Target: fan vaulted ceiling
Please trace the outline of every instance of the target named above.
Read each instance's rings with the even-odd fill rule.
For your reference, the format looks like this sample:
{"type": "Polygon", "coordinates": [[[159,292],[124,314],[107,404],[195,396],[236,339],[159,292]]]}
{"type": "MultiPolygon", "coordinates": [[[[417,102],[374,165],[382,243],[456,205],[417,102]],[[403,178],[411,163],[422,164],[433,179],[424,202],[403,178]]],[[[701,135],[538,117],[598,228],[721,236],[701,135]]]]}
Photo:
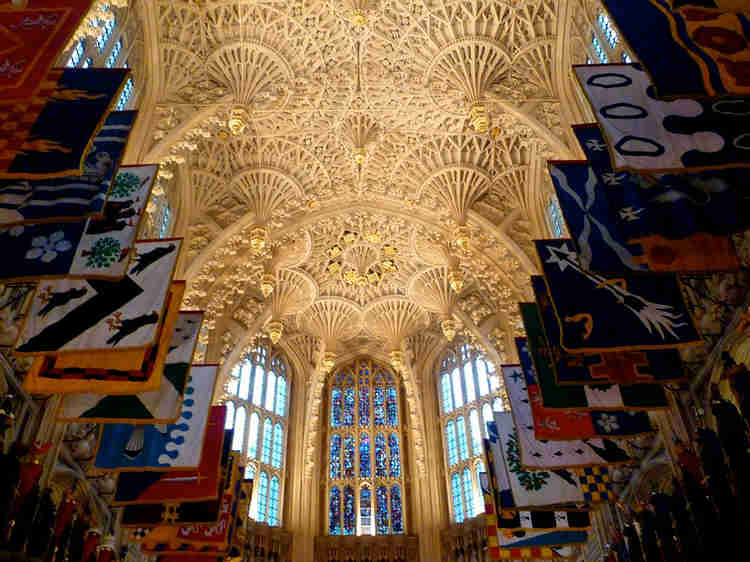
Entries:
{"type": "Polygon", "coordinates": [[[560,130],[560,97],[553,70],[557,21],[555,0],[156,0],[145,9],[158,36],[156,126],[141,159],[161,161],[179,212],[176,232],[186,235],[188,250],[181,265],[189,284],[187,302],[208,311],[210,335],[226,356],[238,350],[269,321],[280,320],[288,337],[298,339],[324,327],[299,315],[313,303],[358,317],[344,332],[362,344],[382,345],[382,329],[358,330],[383,315],[382,302],[395,311],[403,300],[415,303],[434,332],[452,314],[471,337],[500,350],[508,348],[518,324],[515,302],[528,297],[528,275],[534,270],[530,239],[546,233],[543,211],[550,192],[543,171],[545,158],[572,156],[560,130]],[[278,285],[292,278],[300,294],[282,307],[278,285]],[[452,271],[460,271],[464,286],[453,297],[442,292],[452,271]],[[276,288],[264,299],[264,282],[276,288]],[[457,242],[457,226],[468,245],[457,242]]]}

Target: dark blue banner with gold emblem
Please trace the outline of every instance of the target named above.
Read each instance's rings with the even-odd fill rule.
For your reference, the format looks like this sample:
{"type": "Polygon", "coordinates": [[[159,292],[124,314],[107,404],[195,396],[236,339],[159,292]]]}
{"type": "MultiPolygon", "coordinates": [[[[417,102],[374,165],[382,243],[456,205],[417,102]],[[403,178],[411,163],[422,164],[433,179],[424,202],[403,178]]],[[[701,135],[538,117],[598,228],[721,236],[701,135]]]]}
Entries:
{"type": "Polygon", "coordinates": [[[666,98],[689,96],[750,95],[750,8],[746,3],[745,11],[722,9],[722,0],[603,0],[604,5],[636,56],[645,66],[654,81],[657,95],[666,98]]]}
{"type": "Polygon", "coordinates": [[[663,349],[696,344],[702,341],[686,306],[676,276],[647,274],[625,274],[618,277],[608,277],[586,270],[581,266],[572,242],[567,239],[535,241],[536,247],[560,331],[560,346],[569,353],[586,353],[646,349],[663,349]]]}
{"type": "Polygon", "coordinates": [[[130,73],[129,69],[66,69],[58,81],[56,88],[32,125],[29,135],[20,147],[7,146],[0,157],[0,177],[25,178],[49,178],[80,174],[84,165],[84,159],[90,150],[93,139],[98,133],[120,93],[130,73]]]}

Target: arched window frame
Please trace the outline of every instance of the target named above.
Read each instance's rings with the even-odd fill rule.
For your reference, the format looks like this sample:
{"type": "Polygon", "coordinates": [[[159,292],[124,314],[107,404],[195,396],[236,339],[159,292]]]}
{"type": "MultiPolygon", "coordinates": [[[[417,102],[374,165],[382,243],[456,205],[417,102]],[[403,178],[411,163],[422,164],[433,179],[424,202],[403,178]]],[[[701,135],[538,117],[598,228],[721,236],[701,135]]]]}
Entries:
{"type": "Polygon", "coordinates": [[[327,412],[324,417],[326,421],[325,470],[327,481],[324,504],[326,508],[326,532],[331,535],[333,528],[338,529],[338,534],[345,534],[344,516],[347,510],[344,491],[348,488],[354,491],[355,534],[360,535],[385,534],[378,532],[378,522],[383,522],[385,518],[378,518],[378,490],[386,489],[387,518],[388,534],[407,533],[406,506],[408,490],[404,483],[405,466],[404,405],[401,379],[389,368],[366,358],[361,358],[333,372],[328,378],[325,395],[327,412]],[[354,472],[347,474],[345,463],[345,442],[350,437],[354,439],[354,472]],[[384,462],[384,471],[378,475],[376,457],[376,452],[379,434],[383,436],[382,441],[385,453],[384,462]],[[369,474],[361,474],[361,459],[363,436],[367,439],[369,454],[369,474]],[[350,417],[346,414],[347,394],[355,396],[352,425],[345,425],[350,417]],[[393,529],[393,511],[400,501],[401,531],[393,529]],[[331,492],[338,489],[339,509],[331,510],[331,492]],[[332,458],[332,440],[340,440],[337,458],[332,458]],[[331,513],[340,513],[341,521],[339,525],[331,525],[331,513]],[[395,464],[393,443],[397,444],[398,468],[395,464]],[[363,490],[369,499],[369,507],[362,504],[363,490]],[[338,462],[338,470],[331,470],[331,462],[338,462]],[[397,494],[395,505],[392,497],[394,488],[397,494]],[[338,416],[337,409],[342,411],[338,416]]]}
{"type": "Polygon", "coordinates": [[[446,482],[451,519],[459,523],[471,517],[470,513],[480,514],[483,503],[476,467],[480,463],[487,466],[483,447],[475,447],[476,441],[488,437],[485,421],[487,409],[493,412],[493,406],[505,405],[504,392],[497,367],[477,351],[464,342],[458,342],[455,346],[446,350],[438,364],[436,382],[441,422],[440,429],[447,477],[446,482]],[[452,374],[457,370],[461,375],[458,383],[452,374]],[[470,489],[466,489],[469,479],[465,476],[467,469],[470,476],[470,489]],[[477,422],[471,419],[478,420],[480,435],[475,435],[477,422]],[[469,511],[467,498],[471,499],[473,509],[469,511]],[[487,372],[487,379],[481,381],[481,374],[487,372]],[[460,393],[461,400],[455,401],[455,393],[460,393]],[[464,428],[465,440],[460,431],[461,424],[464,428]],[[466,402],[473,395],[475,399],[466,402]],[[456,402],[462,405],[456,409],[456,402]]]}
{"type": "Polygon", "coordinates": [[[254,486],[248,514],[251,519],[277,525],[282,524],[286,462],[286,449],[288,438],[288,414],[291,383],[291,371],[282,353],[266,344],[260,344],[246,352],[234,367],[227,382],[225,403],[232,420],[228,419],[225,428],[235,428],[238,411],[245,411],[245,428],[240,450],[246,462],[246,473],[256,475],[265,474],[268,482],[266,492],[265,513],[258,513],[263,502],[259,502],[259,484],[254,486]],[[272,371],[276,377],[273,397],[265,397],[269,387],[267,380],[272,371]],[[257,404],[253,401],[256,384],[259,390],[257,404]],[[285,383],[279,386],[278,381],[283,378],[285,383]],[[273,495],[271,488],[272,481],[274,485],[273,495]],[[271,406],[270,410],[266,409],[267,404],[271,406]]]}

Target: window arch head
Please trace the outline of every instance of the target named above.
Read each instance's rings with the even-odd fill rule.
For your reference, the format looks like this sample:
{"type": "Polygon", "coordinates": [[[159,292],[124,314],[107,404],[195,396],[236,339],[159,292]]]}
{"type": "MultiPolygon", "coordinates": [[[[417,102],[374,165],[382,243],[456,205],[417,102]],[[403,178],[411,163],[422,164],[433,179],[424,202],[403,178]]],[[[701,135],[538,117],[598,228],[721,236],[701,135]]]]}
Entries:
{"type": "Polygon", "coordinates": [[[401,450],[403,444],[401,380],[389,368],[364,358],[336,370],[329,376],[326,389],[327,421],[327,438],[328,494],[326,502],[329,534],[383,534],[404,533],[406,528],[402,507],[405,500],[403,457],[401,450]]]}

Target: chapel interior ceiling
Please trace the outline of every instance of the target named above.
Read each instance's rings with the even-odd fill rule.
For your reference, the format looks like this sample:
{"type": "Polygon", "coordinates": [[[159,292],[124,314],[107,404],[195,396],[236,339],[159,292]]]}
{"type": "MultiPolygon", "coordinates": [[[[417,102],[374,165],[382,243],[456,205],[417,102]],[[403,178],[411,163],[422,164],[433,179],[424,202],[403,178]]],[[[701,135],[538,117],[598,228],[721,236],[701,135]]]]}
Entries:
{"type": "MultiPolygon", "coordinates": [[[[144,159],[161,161],[172,191],[179,194],[180,230],[185,232],[188,250],[182,267],[189,284],[187,303],[208,310],[207,326],[259,332],[265,323],[281,320],[286,335],[312,332],[315,323],[300,319],[301,309],[316,303],[345,302],[366,327],[377,302],[404,299],[419,305],[425,326],[439,334],[443,320],[455,316],[459,333],[466,324],[503,350],[520,327],[515,302],[529,297],[528,276],[534,269],[531,239],[547,233],[542,211],[550,193],[543,160],[570,156],[559,118],[560,98],[553,75],[557,1],[551,0],[159,0],[154,3],[160,58],[156,126],[144,159]],[[294,304],[282,303],[287,282],[295,287],[294,304]],[[450,292],[450,275],[460,276],[459,291],[450,292]]],[[[384,335],[349,326],[348,335],[363,342],[382,342],[384,335]]],[[[237,342],[224,335],[225,351],[237,342]]]]}

